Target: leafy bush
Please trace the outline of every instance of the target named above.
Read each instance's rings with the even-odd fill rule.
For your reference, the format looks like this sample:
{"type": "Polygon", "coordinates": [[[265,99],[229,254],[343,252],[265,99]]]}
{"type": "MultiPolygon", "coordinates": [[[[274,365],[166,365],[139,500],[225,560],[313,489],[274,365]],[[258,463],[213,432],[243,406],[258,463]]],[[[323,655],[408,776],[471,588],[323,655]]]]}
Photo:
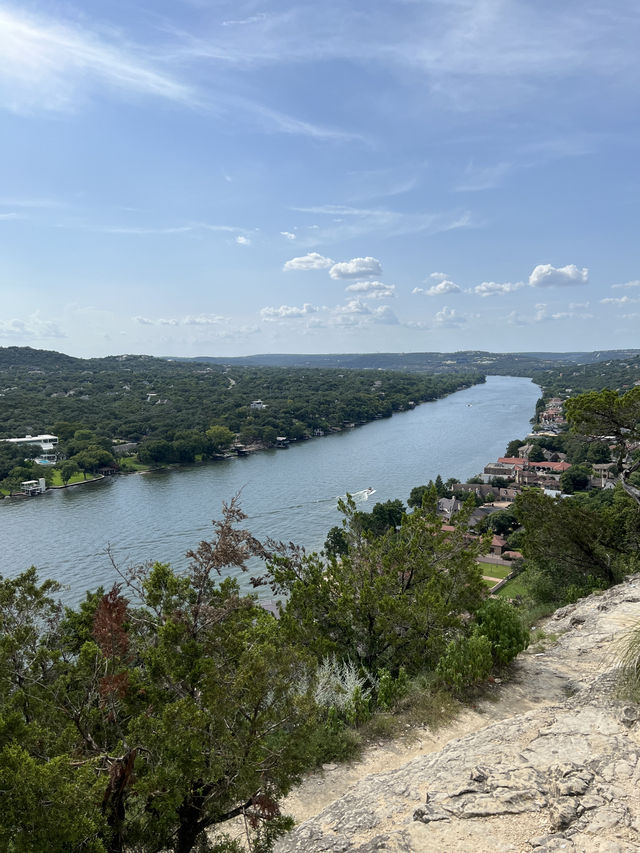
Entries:
{"type": "Polygon", "coordinates": [[[485,603],[476,616],[479,632],[488,639],[491,645],[491,652],[493,663],[499,666],[503,666],[509,663],[517,654],[529,645],[529,632],[516,609],[503,599],[491,599],[485,603]]]}
{"type": "Polygon", "coordinates": [[[455,693],[460,694],[469,688],[487,678],[492,668],[492,649],[490,639],[475,630],[469,637],[460,637],[450,642],[436,669],[436,674],[440,681],[455,693]]]}
{"type": "Polygon", "coordinates": [[[406,670],[401,666],[397,677],[394,679],[390,672],[384,668],[379,671],[378,687],[377,694],[377,703],[378,707],[384,710],[390,710],[402,696],[406,694],[409,685],[406,670]]]}

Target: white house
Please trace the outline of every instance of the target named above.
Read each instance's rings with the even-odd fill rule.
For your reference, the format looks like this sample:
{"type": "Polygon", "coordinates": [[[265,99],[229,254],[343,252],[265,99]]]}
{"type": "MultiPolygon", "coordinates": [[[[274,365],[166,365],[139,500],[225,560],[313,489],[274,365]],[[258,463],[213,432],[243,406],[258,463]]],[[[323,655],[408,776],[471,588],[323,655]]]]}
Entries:
{"type": "Polygon", "coordinates": [[[58,444],[58,437],[50,434],[42,434],[34,436],[28,435],[24,437],[17,438],[1,439],[0,440],[1,441],[17,444],[36,445],[40,447],[43,453],[51,453],[58,444]]]}

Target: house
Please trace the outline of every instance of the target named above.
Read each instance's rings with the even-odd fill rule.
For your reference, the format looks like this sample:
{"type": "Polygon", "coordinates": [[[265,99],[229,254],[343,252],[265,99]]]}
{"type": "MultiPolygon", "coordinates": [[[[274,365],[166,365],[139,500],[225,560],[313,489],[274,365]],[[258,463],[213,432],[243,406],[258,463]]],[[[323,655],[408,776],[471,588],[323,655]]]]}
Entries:
{"type": "Polygon", "coordinates": [[[39,446],[43,454],[53,452],[58,443],[58,437],[51,434],[41,434],[36,436],[28,435],[24,437],[16,438],[0,439],[0,441],[16,444],[22,444],[32,446],[39,446]]]}
{"type": "Polygon", "coordinates": [[[31,496],[42,494],[46,491],[46,484],[44,478],[40,478],[37,480],[29,480],[21,482],[21,490],[23,494],[31,496]]]}
{"type": "Polygon", "coordinates": [[[438,506],[437,510],[439,514],[449,518],[459,512],[462,506],[461,502],[455,498],[440,498],[438,501],[438,506]]]}
{"type": "Polygon", "coordinates": [[[267,408],[266,404],[264,404],[262,400],[255,400],[250,403],[250,409],[253,410],[263,410],[267,408]]]}
{"type": "Polygon", "coordinates": [[[490,549],[490,553],[496,556],[501,556],[503,551],[506,547],[506,540],[504,537],[494,534],[491,542],[490,549]]]}

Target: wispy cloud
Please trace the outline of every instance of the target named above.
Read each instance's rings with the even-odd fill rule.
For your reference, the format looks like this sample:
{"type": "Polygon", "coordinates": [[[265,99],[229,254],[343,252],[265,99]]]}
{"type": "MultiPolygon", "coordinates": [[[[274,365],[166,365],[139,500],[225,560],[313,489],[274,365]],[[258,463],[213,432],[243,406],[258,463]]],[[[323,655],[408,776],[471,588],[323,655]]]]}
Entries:
{"type": "Polygon", "coordinates": [[[188,315],[181,318],[151,318],[143,316],[137,316],[133,318],[137,324],[147,326],[168,326],[172,327],[183,326],[216,326],[228,322],[228,319],[220,315],[204,314],[198,315],[188,315]]]}
{"type": "Polygon", "coordinates": [[[163,99],[190,109],[224,115],[229,122],[247,120],[264,131],[306,136],[320,140],[343,142],[364,139],[360,134],[339,128],[326,127],[288,114],[227,87],[202,89],[177,77],[166,58],[181,52],[185,58],[190,51],[177,51],[167,46],[138,44],[128,40],[123,32],[104,27],[90,29],[73,20],[64,21],[25,11],[13,3],[0,7],[0,107],[22,114],[45,112],[51,113],[74,110],[85,101],[108,91],[123,97],[147,97],[163,99]]]}
{"type": "Polygon", "coordinates": [[[74,23],[64,23],[28,13],[16,6],[5,4],[0,10],[0,54],[3,58],[0,64],[0,102],[7,108],[16,112],[57,111],[73,108],[93,86],[108,87],[128,94],[158,97],[193,107],[200,102],[192,88],[156,67],[140,45],[124,45],[122,37],[88,30],[74,23]]]}
{"type": "Polygon", "coordinates": [[[395,293],[395,285],[389,285],[379,281],[360,281],[349,285],[344,289],[348,292],[359,294],[365,297],[370,298],[377,299],[393,297],[395,293]]]}
{"type": "Polygon", "coordinates": [[[601,299],[600,302],[601,304],[610,305],[622,305],[627,304],[636,303],[640,302],[640,298],[635,298],[625,295],[621,297],[610,297],[601,299]]]}
{"type": "Polygon", "coordinates": [[[493,165],[480,167],[473,163],[469,164],[466,169],[463,177],[454,189],[459,192],[474,192],[492,189],[500,185],[505,177],[512,170],[512,164],[505,162],[493,165]]]}
{"type": "Polygon", "coordinates": [[[631,289],[640,288],[640,280],[634,280],[621,284],[616,284],[612,285],[612,289],[631,289]]]}
{"type": "Polygon", "coordinates": [[[443,213],[409,213],[382,208],[358,208],[342,205],[323,205],[308,207],[295,207],[296,211],[330,218],[330,222],[314,229],[300,238],[311,244],[358,238],[371,234],[379,236],[392,237],[420,233],[433,234],[472,226],[472,217],[469,211],[458,211],[443,213]]]}
{"type": "Polygon", "coordinates": [[[54,321],[42,319],[37,311],[25,319],[16,318],[8,320],[0,320],[0,339],[6,339],[14,343],[27,342],[42,339],[67,337],[66,333],[54,321]]]}
{"type": "Polygon", "coordinates": [[[524,286],[524,282],[517,282],[513,283],[509,282],[500,283],[491,281],[485,281],[473,288],[473,292],[483,297],[487,297],[493,295],[510,293],[518,290],[524,286]]]}

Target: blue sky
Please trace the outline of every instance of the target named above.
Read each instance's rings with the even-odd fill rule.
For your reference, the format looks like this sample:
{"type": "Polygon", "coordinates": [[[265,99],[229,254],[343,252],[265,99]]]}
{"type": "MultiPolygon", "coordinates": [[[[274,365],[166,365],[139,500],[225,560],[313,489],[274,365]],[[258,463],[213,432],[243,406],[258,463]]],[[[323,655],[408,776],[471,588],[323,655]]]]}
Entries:
{"type": "Polygon", "coordinates": [[[640,6],[631,0],[421,0],[286,2],[203,0],[63,0],[0,2],[0,345],[30,345],[87,357],[128,352],[161,355],[238,355],[262,352],[334,352],[481,349],[500,351],[640,347],[639,187],[640,6]]]}

